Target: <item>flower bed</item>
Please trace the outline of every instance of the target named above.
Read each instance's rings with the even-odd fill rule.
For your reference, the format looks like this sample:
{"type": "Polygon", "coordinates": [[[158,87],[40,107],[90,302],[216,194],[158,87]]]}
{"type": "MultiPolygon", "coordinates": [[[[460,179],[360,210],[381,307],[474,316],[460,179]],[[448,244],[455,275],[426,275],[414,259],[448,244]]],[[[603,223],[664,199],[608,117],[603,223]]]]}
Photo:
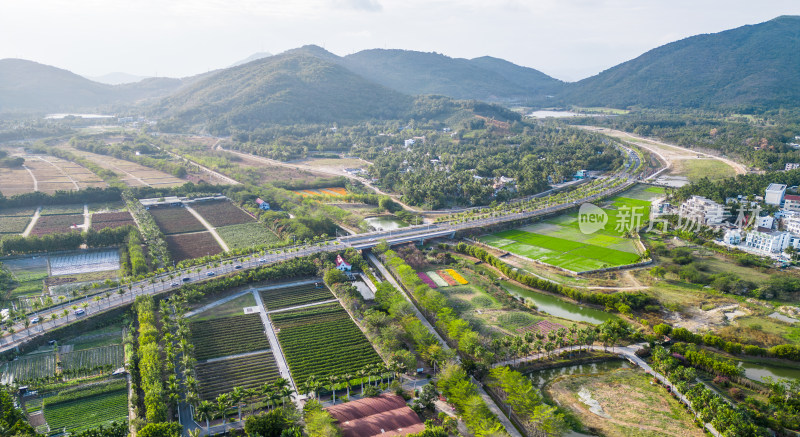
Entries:
{"type": "Polygon", "coordinates": [[[442,270],[437,270],[436,272],[441,278],[447,282],[449,286],[454,286],[459,284],[456,280],[451,277],[446,271],[442,270]]]}
{"type": "Polygon", "coordinates": [[[459,273],[452,269],[447,269],[444,271],[459,283],[459,284],[464,285],[468,284],[469,282],[462,276],[459,273]]]}
{"type": "Polygon", "coordinates": [[[443,279],[435,272],[431,271],[425,273],[435,282],[437,286],[442,287],[447,287],[449,284],[443,279]]]}
{"type": "Polygon", "coordinates": [[[437,284],[424,272],[417,272],[418,277],[426,284],[430,287],[434,289],[438,288],[437,284]]]}

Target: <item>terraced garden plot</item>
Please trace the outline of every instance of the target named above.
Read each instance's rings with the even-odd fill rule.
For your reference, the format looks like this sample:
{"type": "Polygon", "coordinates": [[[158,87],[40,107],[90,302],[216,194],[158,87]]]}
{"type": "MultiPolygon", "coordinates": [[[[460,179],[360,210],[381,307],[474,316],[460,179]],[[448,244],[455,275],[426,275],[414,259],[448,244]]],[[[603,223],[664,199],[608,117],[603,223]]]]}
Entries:
{"type": "Polygon", "coordinates": [[[307,284],[275,289],[261,290],[260,294],[265,307],[269,311],[301,305],[328,300],[334,298],[333,294],[324,286],[321,288],[316,288],[314,284],[307,284]]]}
{"type": "Polygon", "coordinates": [[[156,223],[165,235],[203,231],[207,230],[199,220],[188,211],[181,207],[159,207],[149,209],[149,213],[154,217],[156,223]]]}
{"type": "Polygon", "coordinates": [[[124,361],[123,352],[123,345],[114,345],[65,353],[59,355],[62,365],[62,369],[67,370],[75,370],[87,368],[93,368],[110,365],[115,369],[122,366],[124,361]]]}
{"type": "Polygon", "coordinates": [[[240,387],[244,389],[260,389],[264,384],[274,382],[280,375],[273,355],[270,351],[246,356],[227,359],[206,363],[197,363],[196,372],[199,385],[199,392],[201,399],[207,400],[216,398],[219,394],[230,392],[234,387],[240,387]]]}
{"type": "Polygon", "coordinates": [[[43,207],[40,213],[41,216],[57,215],[82,214],[84,213],[84,204],[70,204],[68,205],[48,205],[43,207]]]}
{"type": "Polygon", "coordinates": [[[124,212],[94,213],[91,217],[91,228],[97,231],[108,228],[116,228],[131,225],[136,225],[130,213],[126,211],[124,212]]]}
{"type": "Polygon", "coordinates": [[[0,234],[22,234],[25,230],[32,218],[31,216],[0,216],[0,234]]]}
{"type": "Polygon", "coordinates": [[[259,314],[245,314],[223,318],[190,322],[192,341],[195,347],[195,358],[199,361],[243,353],[269,349],[270,346],[259,314]]]}
{"type": "Polygon", "coordinates": [[[114,421],[121,422],[127,418],[127,388],[122,388],[109,392],[81,397],[68,401],[53,404],[46,404],[44,408],[44,416],[51,430],[59,430],[64,429],[68,432],[75,433],[103,425],[107,425],[114,421]]]}
{"type": "Polygon", "coordinates": [[[29,172],[20,166],[19,168],[0,168],[0,191],[4,196],[9,197],[18,194],[34,192],[34,181],[29,172]]]}
{"type": "Polygon", "coordinates": [[[382,361],[362,332],[349,317],[348,313],[337,303],[272,314],[270,316],[274,324],[279,330],[277,335],[292,375],[296,383],[300,384],[306,381],[311,374],[320,377],[357,371],[367,365],[382,363],[382,361]]]}
{"type": "Polygon", "coordinates": [[[217,254],[223,251],[211,233],[206,231],[186,234],[167,235],[165,238],[168,249],[175,261],[179,261],[217,254]]]}
{"type": "Polygon", "coordinates": [[[72,228],[73,225],[82,225],[84,222],[84,216],[82,215],[57,215],[41,216],[37,221],[31,232],[31,235],[39,236],[58,233],[81,232],[81,228],[72,228]]]}
{"type": "Polygon", "coordinates": [[[56,368],[55,355],[52,351],[45,353],[39,353],[26,355],[17,360],[11,361],[6,364],[2,367],[2,377],[0,381],[5,384],[17,383],[33,379],[54,375],[56,368]]]}
{"type": "Polygon", "coordinates": [[[213,226],[217,227],[255,222],[255,219],[240,208],[228,201],[212,201],[191,204],[191,207],[213,226]]]}
{"type": "Polygon", "coordinates": [[[232,249],[244,248],[280,242],[280,238],[260,223],[254,222],[226,226],[215,228],[218,234],[227,244],[232,249]]]}
{"type": "Polygon", "coordinates": [[[0,209],[0,216],[7,217],[31,217],[35,212],[37,208],[27,207],[21,207],[19,208],[6,208],[0,209]]]}

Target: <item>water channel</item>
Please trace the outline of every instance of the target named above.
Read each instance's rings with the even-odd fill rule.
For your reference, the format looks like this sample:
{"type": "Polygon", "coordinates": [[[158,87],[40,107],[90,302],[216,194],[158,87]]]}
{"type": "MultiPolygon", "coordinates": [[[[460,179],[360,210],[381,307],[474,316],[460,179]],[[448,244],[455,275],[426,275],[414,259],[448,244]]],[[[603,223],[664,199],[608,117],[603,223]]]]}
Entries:
{"type": "Polygon", "coordinates": [[[393,216],[378,216],[374,217],[365,218],[364,221],[375,231],[379,231],[394,230],[408,226],[408,224],[404,222],[393,216]]]}
{"type": "Polygon", "coordinates": [[[563,300],[553,296],[526,289],[506,281],[501,281],[503,288],[511,294],[515,296],[523,298],[532,302],[536,305],[539,311],[558,317],[570,320],[595,324],[599,324],[607,320],[616,319],[615,315],[596,309],[582,306],[569,302],[563,300]]]}

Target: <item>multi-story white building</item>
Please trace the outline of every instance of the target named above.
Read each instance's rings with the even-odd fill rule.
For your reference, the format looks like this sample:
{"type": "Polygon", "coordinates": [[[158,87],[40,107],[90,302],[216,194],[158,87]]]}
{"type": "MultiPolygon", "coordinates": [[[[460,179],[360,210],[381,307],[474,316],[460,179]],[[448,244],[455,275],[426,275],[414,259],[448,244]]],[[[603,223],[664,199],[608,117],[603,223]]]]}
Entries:
{"type": "Polygon", "coordinates": [[[721,224],[725,215],[725,209],[722,205],[707,198],[702,196],[693,196],[681,205],[679,212],[682,218],[698,222],[704,225],[708,225],[712,226],[721,224]]]}
{"type": "Polygon", "coordinates": [[[789,245],[791,241],[791,234],[788,232],[774,231],[763,228],[759,228],[754,231],[748,233],[746,238],[745,245],[761,252],[769,254],[782,253],[789,245]]]}
{"type": "Polygon", "coordinates": [[[789,211],[800,212],[800,195],[785,194],[784,199],[784,204],[783,209],[789,211]]]}
{"type": "Polygon", "coordinates": [[[785,216],[782,220],[782,223],[786,231],[787,231],[796,236],[800,236],[800,214],[794,214],[785,216]]]}
{"type": "Polygon", "coordinates": [[[783,184],[777,184],[773,183],[768,186],[764,200],[766,204],[775,205],[781,205],[784,199],[785,193],[787,186],[783,184]]]}

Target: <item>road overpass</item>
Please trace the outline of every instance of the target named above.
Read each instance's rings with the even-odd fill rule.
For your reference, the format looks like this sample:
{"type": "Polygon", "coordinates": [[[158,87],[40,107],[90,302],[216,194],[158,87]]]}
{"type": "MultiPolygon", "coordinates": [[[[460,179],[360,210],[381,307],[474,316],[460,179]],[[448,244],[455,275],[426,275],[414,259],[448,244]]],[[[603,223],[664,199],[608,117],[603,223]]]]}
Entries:
{"type": "Polygon", "coordinates": [[[181,270],[172,271],[113,289],[109,297],[102,295],[89,296],[27,315],[29,320],[37,316],[41,321],[37,324],[26,327],[20,320],[12,327],[14,332],[0,338],[0,353],[8,351],[39,337],[45,336],[51,331],[81,319],[98,315],[129,304],[138,296],[145,294],[156,295],[173,291],[185,284],[196,283],[218,276],[323,252],[341,251],[347,248],[366,249],[374,247],[381,241],[394,245],[412,242],[421,242],[435,238],[452,237],[459,231],[492,226],[503,223],[518,221],[565,211],[585,203],[616,194],[635,184],[635,180],[629,180],[624,183],[607,189],[597,194],[566,203],[533,210],[510,213],[498,212],[496,216],[469,220],[450,221],[347,236],[307,246],[294,246],[281,249],[279,253],[261,255],[255,254],[224,259],[216,262],[181,270]],[[87,303],[84,316],[74,316],[72,306],[82,307],[83,303],[87,303]],[[69,314],[66,318],[61,316],[66,308],[69,314]],[[50,318],[54,314],[58,315],[56,319],[50,318]]]}

